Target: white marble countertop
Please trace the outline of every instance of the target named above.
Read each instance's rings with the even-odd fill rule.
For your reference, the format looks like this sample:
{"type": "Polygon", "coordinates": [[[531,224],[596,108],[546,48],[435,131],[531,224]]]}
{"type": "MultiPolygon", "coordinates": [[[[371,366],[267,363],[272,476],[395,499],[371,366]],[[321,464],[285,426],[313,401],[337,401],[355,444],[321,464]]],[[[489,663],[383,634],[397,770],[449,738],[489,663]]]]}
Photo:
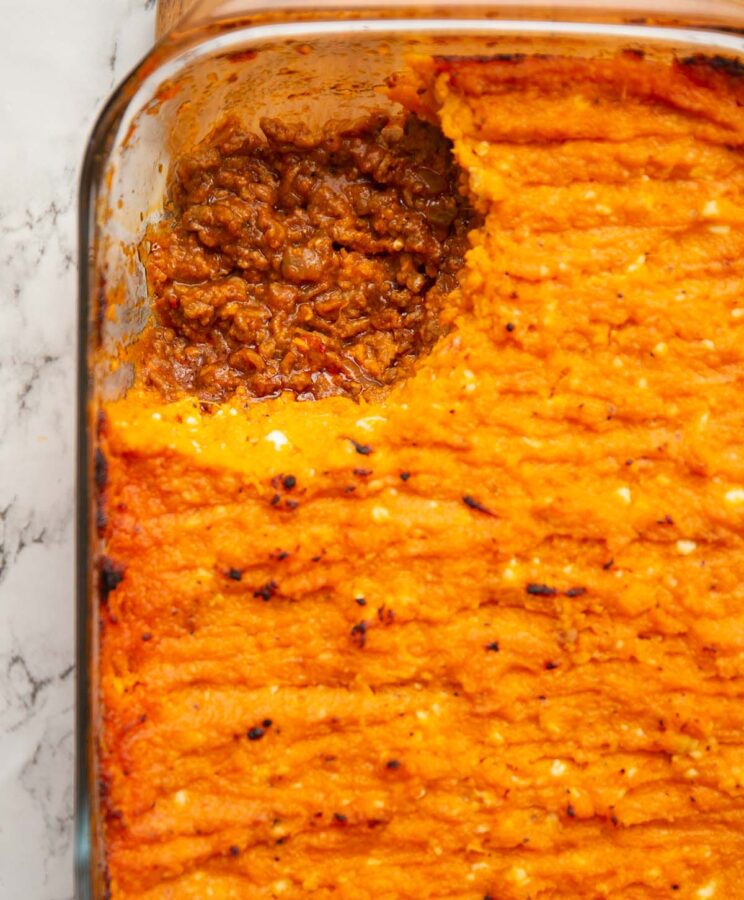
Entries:
{"type": "Polygon", "coordinates": [[[2,0],[3,27],[0,31],[0,106],[2,117],[0,144],[0,854],[0,900],[68,900],[73,896],[72,845],[74,712],[74,593],[73,588],[75,365],[77,308],[76,235],[78,174],[88,134],[106,96],[153,43],[154,0],[2,0]]]}

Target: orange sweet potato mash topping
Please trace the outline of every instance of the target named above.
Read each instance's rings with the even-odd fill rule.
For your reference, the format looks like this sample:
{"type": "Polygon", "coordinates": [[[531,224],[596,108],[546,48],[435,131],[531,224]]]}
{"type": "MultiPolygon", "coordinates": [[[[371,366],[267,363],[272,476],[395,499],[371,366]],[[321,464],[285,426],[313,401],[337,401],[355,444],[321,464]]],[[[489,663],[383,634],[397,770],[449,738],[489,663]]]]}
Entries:
{"type": "Polygon", "coordinates": [[[375,400],[336,396],[300,403],[289,392],[257,402],[240,389],[214,410],[188,395],[165,403],[153,390],[137,389],[106,407],[106,555],[101,570],[104,806],[108,865],[113,900],[276,898],[500,898],[744,898],[744,245],[744,80],[721,60],[668,63],[621,56],[613,59],[524,58],[428,61],[393,89],[410,108],[442,123],[484,222],[472,232],[464,269],[442,315],[451,325],[409,377],[375,400]]]}

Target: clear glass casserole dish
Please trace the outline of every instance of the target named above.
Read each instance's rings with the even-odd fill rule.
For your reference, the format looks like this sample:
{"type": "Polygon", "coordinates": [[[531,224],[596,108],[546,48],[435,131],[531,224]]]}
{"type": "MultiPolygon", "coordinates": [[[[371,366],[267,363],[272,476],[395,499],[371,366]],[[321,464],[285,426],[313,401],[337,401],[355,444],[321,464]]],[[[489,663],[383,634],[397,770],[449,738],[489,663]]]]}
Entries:
{"type": "Polygon", "coordinates": [[[108,895],[100,818],[98,668],[99,561],[101,552],[96,523],[96,458],[98,407],[100,400],[120,395],[131,382],[133,372],[119,361],[118,349],[135,339],[149,317],[145,279],[136,251],[147,223],[161,213],[169,164],[179,153],[202,138],[223,114],[235,111],[249,129],[265,114],[319,125],[331,118],[349,119],[390,104],[380,90],[388,76],[404,68],[407,53],[476,56],[523,52],[602,55],[624,49],[640,49],[657,58],[703,54],[744,59],[744,2],[738,0],[578,3],[432,3],[419,7],[390,2],[371,7],[361,4],[287,2],[267,8],[255,2],[201,2],[146,58],[112,96],[99,119],[90,140],[82,176],[80,200],[77,595],[77,743],[75,861],[78,898],[102,898],[108,895]]]}

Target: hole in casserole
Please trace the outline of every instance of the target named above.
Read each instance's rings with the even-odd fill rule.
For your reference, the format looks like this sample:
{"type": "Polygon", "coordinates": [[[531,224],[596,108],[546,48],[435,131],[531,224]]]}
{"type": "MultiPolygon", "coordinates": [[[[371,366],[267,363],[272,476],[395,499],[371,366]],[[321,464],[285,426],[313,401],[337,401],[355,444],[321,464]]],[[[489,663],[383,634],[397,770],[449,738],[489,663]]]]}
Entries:
{"type": "Polygon", "coordinates": [[[329,124],[321,137],[313,137],[305,127],[264,119],[262,137],[244,132],[234,119],[221,125],[173,167],[167,216],[149,230],[143,254],[157,321],[146,342],[140,367],[143,378],[170,398],[180,390],[193,391],[203,400],[222,401],[242,385],[256,398],[290,389],[302,398],[380,391],[410,374],[417,358],[429,351],[442,332],[439,314],[444,296],[456,287],[473,213],[458,187],[459,171],[451,156],[451,146],[438,128],[412,115],[394,120],[378,114],[345,129],[329,124]]]}

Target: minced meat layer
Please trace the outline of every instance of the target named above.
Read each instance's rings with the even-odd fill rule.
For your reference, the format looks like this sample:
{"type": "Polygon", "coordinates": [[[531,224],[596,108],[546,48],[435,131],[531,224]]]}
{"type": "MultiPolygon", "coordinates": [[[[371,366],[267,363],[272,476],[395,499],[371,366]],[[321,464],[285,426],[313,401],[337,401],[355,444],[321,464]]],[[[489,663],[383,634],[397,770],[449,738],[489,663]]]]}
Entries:
{"type": "Polygon", "coordinates": [[[432,347],[442,332],[439,315],[444,296],[456,287],[472,213],[458,186],[458,169],[452,160],[451,146],[439,129],[411,115],[394,121],[378,114],[345,131],[329,126],[321,138],[312,138],[304,126],[262,121],[263,137],[244,132],[235,120],[222,125],[192,152],[177,160],[172,174],[168,214],[148,233],[143,252],[157,322],[146,340],[139,370],[144,380],[171,398],[183,389],[211,401],[224,400],[240,385],[259,398],[287,389],[307,398],[383,389],[412,371],[413,362],[432,347]]]}

